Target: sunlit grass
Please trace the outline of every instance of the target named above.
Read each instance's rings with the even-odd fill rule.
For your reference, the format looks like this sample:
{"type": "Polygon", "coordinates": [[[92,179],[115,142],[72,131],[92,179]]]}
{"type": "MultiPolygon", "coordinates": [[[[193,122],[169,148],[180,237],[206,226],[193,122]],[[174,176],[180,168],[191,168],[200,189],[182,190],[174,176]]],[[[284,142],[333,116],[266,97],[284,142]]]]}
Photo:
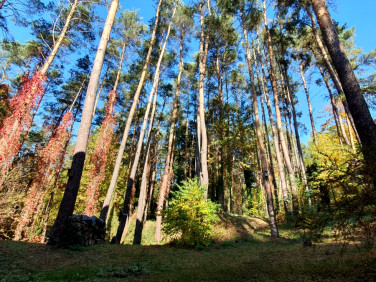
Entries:
{"type": "MultiPolygon", "coordinates": [[[[294,281],[348,281],[370,281],[374,279],[376,267],[374,252],[367,251],[360,244],[343,244],[328,235],[323,242],[310,247],[303,247],[298,230],[280,229],[281,239],[270,239],[268,224],[258,219],[244,217],[226,216],[216,227],[216,242],[210,247],[201,250],[177,248],[169,245],[158,246],[153,245],[154,233],[154,222],[147,222],[143,235],[143,243],[152,245],[139,246],[102,244],[76,251],[55,249],[44,245],[9,241],[0,241],[0,280],[7,281],[74,281],[78,280],[97,281],[130,280],[134,279],[149,281],[294,281]]],[[[130,233],[127,242],[134,238],[130,233]]]]}

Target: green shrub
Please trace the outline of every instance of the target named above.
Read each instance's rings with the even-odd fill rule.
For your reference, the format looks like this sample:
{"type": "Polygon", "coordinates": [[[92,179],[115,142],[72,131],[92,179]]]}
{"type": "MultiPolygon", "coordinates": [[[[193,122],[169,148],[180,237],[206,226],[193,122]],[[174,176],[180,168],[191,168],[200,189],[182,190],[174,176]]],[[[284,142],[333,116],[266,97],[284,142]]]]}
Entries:
{"type": "Polygon", "coordinates": [[[170,202],[168,208],[164,214],[165,218],[163,230],[166,234],[174,238],[178,244],[185,246],[206,246],[211,243],[214,224],[218,219],[216,212],[220,206],[208,200],[204,200],[204,196],[206,188],[204,186],[200,186],[197,179],[188,179],[187,181],[183,181],[181,186],[178,186],[179,190],[173,193],[173,198],[170,202]]]}

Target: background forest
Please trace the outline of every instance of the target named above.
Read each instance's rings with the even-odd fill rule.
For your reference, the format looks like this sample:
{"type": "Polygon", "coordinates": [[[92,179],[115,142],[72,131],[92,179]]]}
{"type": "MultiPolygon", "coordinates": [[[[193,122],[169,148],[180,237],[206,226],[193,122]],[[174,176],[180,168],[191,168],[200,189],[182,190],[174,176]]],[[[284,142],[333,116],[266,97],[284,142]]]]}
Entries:
{"type": "Polygon", "coordinates": [[[167,242],[176,237],[185,245],[209,245],[215,222],[234,215],[251,216],[267,220],[272,238],[279,238],[279,226],[302,230],[305,245],[319,240],[328,226],[346,238],[359,236],[372,244],[374,240],[376,153],[376,127],[373,117],[376,109],[375,82],[376,51],[364,52],[354,44],[355,29],[332,20],[324,0],[208,0],[204,1],[158,0],[149,8],[155,16],[146,24],[136,10],[122,9],[122,1],[78,0],[45,1],[1,0],[0,5],[0,26],[2,37],[0,46],[0,239],[57,244],[62,241],[72,214],[98,218],[105,223],[106,239],[115,243],[151,244],[167,242]],[[32,34],[32,40],[16,41],[24,33],[32,34]],[[320,103],[310,103],[319,94],[324,98],[320,103]],[[144,225],[149,227],[147,235],[143,234],[144,225]]]}

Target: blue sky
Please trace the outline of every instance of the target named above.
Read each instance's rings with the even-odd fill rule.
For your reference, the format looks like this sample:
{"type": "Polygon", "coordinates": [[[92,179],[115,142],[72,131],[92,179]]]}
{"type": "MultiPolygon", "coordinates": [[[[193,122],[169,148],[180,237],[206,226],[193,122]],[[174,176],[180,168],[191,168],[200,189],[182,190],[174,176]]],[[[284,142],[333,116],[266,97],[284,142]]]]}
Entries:
{"type": "Polygon", "coordinates": [[[356,26],[356,45],[364,49],[364,51],[368,52],[371,50],[376,48],[376,19],[375,15],[376,7],[376,0],[360,0],[356,1],[352,0],[336,0],[336,6],[331,10],[333,19],[337,21],[342,24],[346,23],[348,27],[356,26]]]}
{"type": "MultiPolygon", "coordinates": [[[[360,0],[356,1],[352,0],[334,0],[331,8],[332,18],[342,24],[346,23],[348,27],[356,26],[357,30],[356,35],[356,40],[357,46],[361,47],[367,52],[375,48],[376,48],[376,19],[375,15],[376,7],[376,0],[360,0]]],[[[155,7],[153,0],[120,0],[121,6],[126,9],[140,9],[140,14],[147,22],[155,13],[154,7],[155,7]]]]}
{"type": "MultiPolygon", "coordinates": [[[[376,10],[376,0],[360,0],[356,1],[352,0],[333,0],[330,8],[331,14],[333,19],[341,24],[346,24],[348,28],[356,27],[355,41],[356,47],[361,47],[366,53],[376,48],[376,18],[374,14],[376,10]]],[[[315,117],[322,116],[324,115],[320,112],[329,101],[327,97],[327,90],[323,87],[317,87],[314,83],[315,77],[309,80],[309,88],[315,117]]],[[[153,0],[145,0],[133,1],[121,0],[120,2],[123,8],[128,9],[140,9],[140,14],[144,19],[146,24],[150,18],[154,16],[155,11],[153,7],[155,7],[153,0]]],[[[303,113],[299,121],[305,125],[308,131],[301,130],[301,141],[306,144],[309,138],[310,124],[307,105],[305,99],[304,89],[301,86],[298,96],[300,103],[297,108],[303,113]]],[[[326,120],[318,118],[317,121],[317,129],[319,129],[321,124],[326,120]]],[[[375,113],[372,113],[374,118],[376,118],[375,113]]]]}

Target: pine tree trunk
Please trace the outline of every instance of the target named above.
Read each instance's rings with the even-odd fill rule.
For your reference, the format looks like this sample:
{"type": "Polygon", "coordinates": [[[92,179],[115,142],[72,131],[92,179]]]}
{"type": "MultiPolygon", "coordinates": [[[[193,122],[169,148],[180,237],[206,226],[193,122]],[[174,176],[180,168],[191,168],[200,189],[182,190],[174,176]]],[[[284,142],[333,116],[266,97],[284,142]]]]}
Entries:
{"type": "Polygon", "coordinates": [[[273,65],[274,57],[270,33],[267,22],[266,11],[265,0],[263,0],[263,6],[264,22],[267,35],[269,57],[270,75],[271,82],[274,99],[274,104],[276,115],[277,129],[279,138],[281,145],[284,158],[286,166],[290,179],[292,191],[293,205],[294,214],[298,213],[298,195],[294,172],[288,150],[282,127],[281,115],[279,107],[279,100],[276,81],[275,70],[273,65]]]}
{"type": "Polygon", "coordinates": [[[205,111],[204,92],[204,88],[206,72],[206,61],[208,50],[208,37],[204,35],[204,19],[203,10],[204,2],[205,1],[201,0],[200,5],[200,19],[201,29],[200,40],[199,63],[199,95],[198,99],[199,103],[200,127],[201,146],[200,151],[200,169],[201,167],[200,176],[200,184],[206,187],[205,200],[208,196],[208,187],[209,181],[207,164],[208,148],[207,132],[205,120],[205,111]]]}
{"type": "MultiPolygon", "coordinates": [[[[149,159],[150,149],[150,145],[152,137],[152,131],[153,127],[157,101],[157,95],[154,95],[154,98],[152,111],[149,124],[149,128],[147,136],[147,144],[145,150],[145,155],[143,171],[139,197],[137,210],[136,215],[136,224],[134,236],[133,244],[141,244],[142,235],[143,227],[143,221],[145,209],[147,194],[147,181],[150,170],[149,159]]],[[[159,130],[155,131],[158,132],[159,130]]]]}
{"type": "MultiPolygon", "coordinates": [[[[262,117],[264,125],[265,134],[264,135],[266,139],[268,149],[268,153],[270,169],[272,177],[272,180],[274,188],[274,196],[276,205],[275,210],[277,215],[279,212],[279,203],[278,186],[277,184],[274,166],[272,153],[270,141],[269,136],[269,132],[268,130],[266,118],[264,106],[263,97],[260,97],[261,106],[262,112],[262,117]]],[[[260,93],[262,93],[261,90],[260,88],[260,93]]]]}
{"type": "MultiPolygon", "coordinates": [[[[262,81],[261,85],[264,93],[269,118],[269,122],[272,130],[272,135],[278,166],[278,171],[280,179],[283,199],[283,204],[286,218],[290,216],[290,209],[289,198],[288,193],[289,193],[287,184],[286,179],[284,165],[283,156],[281,153],[280,144],[278,140],[278,134],[275,126],[270,99],[266,82],[266,78],[263,64],[261,67],[262,73],[262,81]]],[[[259,54],[259,49],[258,52],[259,54]]]]}
{"type": "MultiPolygon", "coordinates": [[[[96,142],[95,147],[96,148],[93,153],[93,155],[96,158],[103,154],[107,155],[110,148],[111,141],[106,142],[106,138],[112,139],[113,135],[113,130],[117,122],[114,119],[114,107],[116,102],[117,96],[117,89],[119,82],[124,59],[126,46],[126,43],[124,43],[122,49],[119,66],[117,72],[114,85],[112,91],[109,92],[108,96],[108,100],[106,108],[106,114],[99,131],[99,136],[96,142]],[[98,148],[100,148],[98,152],[98,148]]],[[[84,214],[89,216],[93,216],[97,210],[98,196],[99,196],[98,191],[99,187],[102,183],[101,180],[105,173],[107,158],[102,158],[100,167],[96,164],[94,164],[94,168],[89,171],[89,173],[91,180],[87,189],[86,194],[86,206],[84,210],[84,214]]],[[[96,103],[97,103],[101,90],[98,91],[96,103]]],[[[101,88],[104,86],[105,78],[102,83],[101,88]]]]}
{"type": "MultiPolygon", "coordinates": [[[[318,45],[328,71],[337,91],[339,96],[340,96],[344,93],[342,85],[336,72],[333,67],[327,51],[325,47],[317,30],[317,25],[316,20],[310,10],[311,9],[307,9],[307,12],[311,20],[312,27],[316,41],[318,45]]],[[[354,121],[347,104],[347,101],[343,101],[345,109],[346,112],[349,117],[352,127],[355,132],[359,143],[361,143],[357,131],[355,127],[354,121]]]]}
{"type": "Polygon", "coordinates": [[[310,119],[311,123],[313,140],[316,145],[316,135],[317,135],[314,122],[313,112],[311,103],[308,89],[304,75],[302,62],[301,64],[301,61],[299,65],[300,69],[300,73],[302,80],[306,96],[309,112],[310,119]]]}
{"type": "Polygon", "coordinates": [[[359,85],[352,68],[345,54],[340,42],[330,15],[326,5],[325,0],[311,0],[312,5],[320,26],[323,37],[334,65],[336,69],[344,91],[351,115],[353,117],[356,129],[359,135],[362,147],[362,151],[369,170],[368,172],[374,182],[376,183],[376,167],[375,163],[376,155],[376,126],[372,118],[368,107],[366,103],[359,85]]]}
{"type": "Polygon", "coordinates": [[[170,170],[172,170],[173,161],[172,157],[174,148],[175,130],[178,116],[178,107],[180,87],[182,75],[184,64],[184,51],[183,53],[184,34],[182,34],[180,40],[180,58],[179,71],[176,84],[176,89],[173,107],[172,118],[170,130],[169,135],[168,148],[164,172],[162,176],[161,184],[159,189],[158,198],[156,220],[156,225],[155,240],[158,245],[161,238],[162,216],[163,204],[168,194],[166,194],[167,186],[171,179],[168,177],[171,175],[170,170]]]}
{"type": "MultiPolygon", "coordinates": [[[[298,125],[297,116],[295,108],[295,104],[292,95],[291,88],[289,83],[289,79],[287,75],[287,70],[285,70],[286,87],[287,93],[286,92],[287,98],[287,99],[291,107],[293,119],[294,130],[295,134],[296,144],[298,152],[298,163],[300,167],[301,171],[302,178],[305,188],[306,192],[309,192],[308,179],[307,181],[306,169],[304,161],[303,152],[301,145],[298,125]]],[[[311,200],[312,199],[308,198],[308,201],[311,206],[311,200]]],[[[283,80],[283,75],[281,72],[282,82],[283,80]]],[[[309,98],[307,94],[308,99],[309,101],[309,98]]]]}
{"type": "Polygon", "coordinates": [[[127,186],[123,207],[122,213],[120,217],[120,221],[116,236],[116,243],[119,244],[121,243],[127,229],[129,223],[129,219],[132,215],[132,208],[131,208],[134,195],[135,183],[134,183],[141,153],[144,137],[149,117],[150,110],[156,99],[157,93],[157,86],[159,81],[159,77],[155,76],[153,86],[150,92],[145,113],[142,126],[137,144],[137,148],[132,165],[130,173],[128,177],[127,186]]]}
{"type": "Polygon", "coordinates": [[[274,205],[269,172],[269,167],[266,156],[259,118],[259,112],[258,107],[256,90],[255,89],[253,69],[251,54],[248,41],[248,36],[245,22],[244,17],[242,9],[240,12],[241,16],[243,33],[245,44],[246,53],[251,87],[252,101],[256,128],[257,138],[260,156],[261,166],[261,172],[262,182],[266,197],[267,210],[269,215],[270,220],[271,236],[275,238],[279,237],[277,222],[276,221],[274,205]]]}
{"type": "Polygon", "coordinates": [[[168,28],[165,40],[162,47],[156,67],[152,89],[150,93],[142,127],[139,138],[137,149],[131,171],[128,179],[127,186],[126,194],[124,202],[123,212],[120,221],[116,237],[116,243],[120,244],[124,234],[123,233],[125,227],[128,223],[129,214],[132,212],[129,207],[130,203],[131,203],[130,199],[132,188],[133,187],[137,169],[142,147],[147,121],[149,115],[151,104],[152,98],[155,91],[155,99],[156,99],[160,73],[160,70],[163,57],[169,37],[172,25],[172,20],[174,17],[176,9],[175,5],[168,28]]]}
{"type": "Polygon", "coordinates": [[[158,153],[159,142],[156,142],[156,144],[154,150],[154,155],[153,164],[151,170],[152,171],[151,176],[149,182],[149,189],[147,203],[145,209],[144,217],[144,221],[146,221],[149,213],[150,213],[151,207],[153,200],[153,196],[156,180],[156,172],[159,162],[159,151],[158,153]]]}
{"type": "Polygon", "coordinates": [[[216,71],[218,88],[219,104],[219,121],[220,125],[219,130],[219,139],[220,143],[218,155],[218,165],[219,165],[217,185],[217,199],[220,204],[222,209],[224,210],[224,168],[225,164],[224,159],[223,152],[224,126],[223,128],[224,118],[223,94],[222,79],[222,75],[220,70],[219,57],[219,50],[217,50],[216,65],[216,71]]]}
{"type": "Polygon", "coordinates": [[[333,114],[337,128],[338,135],[341,142],[341,135],[347,145],[350,145],[349,139],[348,139],[346,131],[344,129],[343,122],[335,102],[333,93],[329,84],[328,78],[326,77],[322,68],[318,65],[317,66],[322,76],[326,86],[329,94],[330,100],[332,106],[333,114]]]}
{"type": "Polygon", "coordinates": [[[58,214],[50,235],[50,242],[54,244],[54,240],[58,238],[63,230],[66,219],[73,214],[74,208],[81,179],[85,158],[87,146],[92,119],[92,114],[94,110],[95,96],[98,86],[99,79],[103,63],[104,56],[114,20],[119,4],[119,0],[113,0],[107,17],[93,66],[87,90],[84,106],[82,113],[81,123],[78,131],[76,144],[71,168],[68,173],[69,178],[59,210],[58,214]]]}
{"type": "Polygon", "coordinates": [[[185,155],[184,168],[184,178],[188,178],[190,173],[190,163],[191,161],[190,156],[190,152],[188,152],[189,134],[189,111],[190,107],[189,94],[188,95],[187,109],[186,120],[185,141],[185,152],[184,157],[185,155]]]}
{"type": "MultiPolygon", "coordinates": [[[[44,75],[46,74],[56,55],[64,39],[66,34],[69,29],[69,26],[77,7],[79,4],[79,0],[74,0],[72,4],[71,4],[71,8],[67,17],[63,28],[60,33],[57,41],[55,42],[52,50],[41,69],[40,68],[40,73],[44,75]]],[[[68,2],[71,3],[70,1],[68,2]]]]}
{"type": "Polygon", "coordinates": [[[352,132],[352,126],[351,128],[350,118],[349,120],[348,116],[344,119],[346,119],[346,122],[350,138],[350,141],[353,152],[356,152],[356,149],[354,140],[352,132]]]}
{"type": "Polygon", "coordinates": [[[134,114],[139,101],[139,97],[141,93],[144,83],[150,60],[151,55],[155,41],[156,34],[159,20],[159,13],[162,1],[163,0],[159,0],[157,10],[156,9],[155,21],[153,31],[151,36],[149,49],[147,54],[137,89],[134,96],[132,105],[128,115],[128,117],[119,149],[115,163],[114,169],[109,187],[107,191],[105,199],[103,203],[102,208],[100,215],[101,219],[107,222],[107,218],[110,205],[112,200],[116,185],[117,180],[119,173],[124,152],[128,137],[129,132],[133,119],[134,114]]]}
{"type": "Polygon", "coordinates": [[[195,139],[196,137],[195,148],[195,176],[198,178],[200,178],[201,169],[200,160],[201,142],[201,132],[200,128],[201,124],[200,119],[199,109],[197,109],[196,120],[196,132],[195,139]]]}

